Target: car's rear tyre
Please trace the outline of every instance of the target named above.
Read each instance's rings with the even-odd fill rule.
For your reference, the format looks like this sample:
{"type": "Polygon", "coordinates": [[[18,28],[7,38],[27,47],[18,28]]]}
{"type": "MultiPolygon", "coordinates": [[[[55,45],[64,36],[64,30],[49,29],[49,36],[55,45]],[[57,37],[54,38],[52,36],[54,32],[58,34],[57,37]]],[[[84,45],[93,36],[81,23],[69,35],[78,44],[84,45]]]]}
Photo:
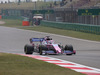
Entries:
{"type": "Polygon", "coordinates": [[[24,47],[24,50],[25,54],[33,54],[34,49],[35,48],[31,45],[26,44],[24,47]]]}
{"type": "Polygon", "coordinates": [[[73,51],[73,46],[71,45],[66,45],[64,49],[65,50],[73,51]]]}

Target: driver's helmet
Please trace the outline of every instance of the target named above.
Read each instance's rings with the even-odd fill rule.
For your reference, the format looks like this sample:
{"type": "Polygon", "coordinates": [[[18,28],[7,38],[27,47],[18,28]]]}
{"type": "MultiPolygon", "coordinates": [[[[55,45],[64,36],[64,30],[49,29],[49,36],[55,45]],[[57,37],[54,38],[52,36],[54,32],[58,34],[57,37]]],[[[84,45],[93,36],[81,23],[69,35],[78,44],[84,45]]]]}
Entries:
{"type": "Polygon", "coordinates": [[[48,44],[52,44],[52,41],[50,40],[47,41],[48,44]]]}
{"type": "Polygon", "coordinates": [[[49,41],[47,40],[51,40],[53,39],[49,37],[51,36],[47,36],[46,35],[45,40],[49,41]]]}

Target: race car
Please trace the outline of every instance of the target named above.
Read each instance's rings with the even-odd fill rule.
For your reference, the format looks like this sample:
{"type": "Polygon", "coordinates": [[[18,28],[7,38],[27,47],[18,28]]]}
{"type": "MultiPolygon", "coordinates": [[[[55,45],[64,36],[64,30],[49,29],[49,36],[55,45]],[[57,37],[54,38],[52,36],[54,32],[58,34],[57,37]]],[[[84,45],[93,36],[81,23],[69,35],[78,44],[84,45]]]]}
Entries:
{"type": "Polygon", "coordinates": [[[33,52],[36,52],[40,54],[41,55],[54,54],[64,54],[69,55],[76,54],[76,52],[77,51],[73,50],[73,46],[71,45],[65,45],[65,48],[64,46],[60,44],[57,44],[53,41],[55,40],[51,40],[53,39],[49,36],[47,36],[43,38],[30,38],[30,45],[26,44],[24,47],[24,50],[25,54],[33,54],[33,52]],[[37,44],[35,44],[35,42],[40,42],[37,44]]]}

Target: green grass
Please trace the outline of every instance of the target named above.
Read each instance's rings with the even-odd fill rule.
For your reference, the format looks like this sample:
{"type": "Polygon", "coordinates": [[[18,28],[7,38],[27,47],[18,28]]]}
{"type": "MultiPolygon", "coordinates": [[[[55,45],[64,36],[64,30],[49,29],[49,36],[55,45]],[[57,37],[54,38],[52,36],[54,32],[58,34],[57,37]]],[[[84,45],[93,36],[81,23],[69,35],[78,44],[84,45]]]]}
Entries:
{"type": "Polygon", "coordinates": [[[11,54],[1,53],[0,54],[0,75],[85,75],[80,73],[79,73],[66,68],[60,67],[53,64],[49,64],[46,62],[38,60],[31,58],[18,55],[11,54]]]}
{"type": "Polygon", "coordinates": [[[4,19],[0,21],[4,21],[5,23],[6,24],[1,24],[1,26],[5,26],[12,27],[18,27],[22,25],[22,21],[20,20],[12,20],[4,19]]]}
{"type": "MultiPolygon", "coordinates": [[[[80,32],[76,31],[66,30],[54,28],[45,27],[41,26],[37,27],[33,27],[35,28],[31,27],[25,27],[24,29],[32,30],[37,31],[50,33],[63,35],[66,36],[75,37],[76,38],[85,39],[89,40],[100,41],[100,35],[93,34],[80,32]]],[[[22,29],[23,29],[23,28],[22,27],[22,29]]]]}
{"type": "Polygon", "coordinates": [[[6,24],[3,24],[3,26],[14,27],[22,29],[32,30],[37,31],[51,33],[58,34],[62,35],[69,36],[77,38],[91,40],[96,41],[100,41],[100,35],[93,34],[89,33],[79,32],[78,31],[66,30],[54,28],[47,27],[41,26],[33,26],[35,27],[29,26],[22,26],[22,21],[18,20],[2,20],[6,22],[6,24]]]}

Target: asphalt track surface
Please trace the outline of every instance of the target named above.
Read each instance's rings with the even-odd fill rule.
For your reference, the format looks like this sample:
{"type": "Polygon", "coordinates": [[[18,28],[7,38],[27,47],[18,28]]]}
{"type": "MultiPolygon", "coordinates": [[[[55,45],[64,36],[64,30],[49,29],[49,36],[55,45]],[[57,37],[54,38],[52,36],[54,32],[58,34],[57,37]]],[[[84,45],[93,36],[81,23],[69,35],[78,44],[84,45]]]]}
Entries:
{"type": "MultiPolygon", "coordinates": [[[[25,30],[14,28],[0,26],[0,52],[11,53],[17,53],[24,54],[24,45],[28,43],[29,43],[29,38],[33,37],[37,37],[41,38],[39,37],[49,36],[47,35],[51,36],[56,43],[60,43],[64,45],[68,44],[72,44],[77,53],[78,54],[70,56],[62,55],[46,55],[50,57],[58,58],[69,61],[74,62],[80,64],[81,64],[92,67],[100,69],[100,42],[91,41],[85,40],[74,38],[69,37],[65,36],[58,35],[46,33],[39,32],[27,30],[25,30]]],[[[37,53],[34,53],[34,55],[37,55],[37,53]]]]}

